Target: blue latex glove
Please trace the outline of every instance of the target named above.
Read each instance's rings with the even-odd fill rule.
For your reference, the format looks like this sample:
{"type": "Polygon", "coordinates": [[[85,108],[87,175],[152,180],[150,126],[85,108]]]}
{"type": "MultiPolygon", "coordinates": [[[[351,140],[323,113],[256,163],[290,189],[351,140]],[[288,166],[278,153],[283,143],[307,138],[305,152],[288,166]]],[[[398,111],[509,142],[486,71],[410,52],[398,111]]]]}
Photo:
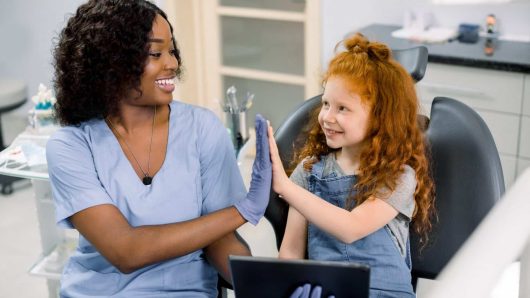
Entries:
{"type": "Polygon", "coordinates": [[[272,178],[272,167],[269,150],[269,144],[267,134],[268,125],[266,119],[258,113],[255,120],[256,140],[256,157],[253,165],[249,192],[246,197],[235,204],[235,206],[243,217],[249,222],[256,225],[264,214],[269,201],[272,178]]]}
{"type": "MultiPolygon", "coordinates": [[[[305,284],[302,286],[297,287],[293,293],[291,294],[290,298],[321,298],[322,290],[323,289],[319,286],[315,286],[311,291],[311,284],[305,284]]],[[[335,298],[335,296],[330,296],[327,298],[335,298]]]]}

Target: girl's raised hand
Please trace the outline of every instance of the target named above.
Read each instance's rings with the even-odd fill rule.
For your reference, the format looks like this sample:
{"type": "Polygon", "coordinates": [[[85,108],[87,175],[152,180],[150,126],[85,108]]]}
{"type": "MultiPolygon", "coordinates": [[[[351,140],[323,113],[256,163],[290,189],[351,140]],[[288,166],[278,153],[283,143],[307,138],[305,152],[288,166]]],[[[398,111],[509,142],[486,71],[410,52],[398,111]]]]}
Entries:
{"type": "Polygon", "coordinates": [[[274,191],[280,195],[282,194],[286,186],[291,182],[285,172],[282,162],[280,158],[279,151],[274,137],[272,128],[269,123],[268,130],[268,135],[269,141],[270,153],[272,164],[272,177],[273,175],[272,183],[272,187],[274,191]]]}

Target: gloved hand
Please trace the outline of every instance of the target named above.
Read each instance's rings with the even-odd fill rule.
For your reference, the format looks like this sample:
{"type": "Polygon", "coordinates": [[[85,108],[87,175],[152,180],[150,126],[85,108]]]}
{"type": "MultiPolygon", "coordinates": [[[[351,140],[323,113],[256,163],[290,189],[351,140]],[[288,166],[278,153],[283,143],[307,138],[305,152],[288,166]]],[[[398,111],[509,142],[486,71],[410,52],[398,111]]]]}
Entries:
{"type": "Polygon", "coordinates": [[[237,202],[235,206],[240,213],[246,220],[254,225],[256,225],[264,214],[269,201],[272,177],[272,168],[270,156],[269,144],[267,134],[268,125],[266,119],[258,113],[255,120],[256,140],[256,157],[253,165],[249,192],[245,198],[237,202]]]}
{"type": "MultiPolygon", "coordinates": [[[[311,284],[305,284],[302,286],[297,287],[293,293],[291,294],[290,298],[321,298],[322,288],[319,286],[315,286],[311,292],[311,284]]],[[[330,296],[327,298],[333,298],[336,296],[330,296]]]]}

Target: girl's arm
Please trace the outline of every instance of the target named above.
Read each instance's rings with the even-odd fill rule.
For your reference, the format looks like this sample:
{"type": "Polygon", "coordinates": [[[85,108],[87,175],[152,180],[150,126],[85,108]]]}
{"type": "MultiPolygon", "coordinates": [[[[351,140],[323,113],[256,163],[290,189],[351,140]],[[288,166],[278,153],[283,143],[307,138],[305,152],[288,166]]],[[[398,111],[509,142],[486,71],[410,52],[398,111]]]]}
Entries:
{"type": "Polygon", "coordinates": [[[279,252],[279,258],[290,259],[301,259],[305,258],[306,245],[307,241],[307,220],[294,208],[290,207],[289,209],[285,233],[281,245],[279,252]]]}
{"type": "Polygon", "coordinates": [[[331,204],[325,201],[303,188],[290,181],[283,168],[276,143],[273,137],[272,129],[269,125],[269,141],[271,156],[273,167],[273,190],[279,194],[308,221],[314,224],[324,231],[345,243],[350,243],[362,238],[372,233],[381,228],[398,215],[398,211],[382,200],[377,198],[370,198],[355,208],[351,211],[346,210],[331,204]]]}

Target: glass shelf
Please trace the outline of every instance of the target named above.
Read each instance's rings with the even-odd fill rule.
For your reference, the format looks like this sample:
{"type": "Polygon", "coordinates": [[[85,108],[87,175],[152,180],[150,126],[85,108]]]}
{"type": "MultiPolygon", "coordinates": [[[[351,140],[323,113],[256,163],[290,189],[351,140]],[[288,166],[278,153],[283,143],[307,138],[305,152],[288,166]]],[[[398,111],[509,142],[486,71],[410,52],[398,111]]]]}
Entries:
{"type": "MultiPolygon", "coordinates": [[[[304,35],[304,22],[298,22],[255,19],[239,17],[221,16],[220,20],[221,40],[222,51],[221,52],[222,65],[247,69],[287,74],[304,76],[305,72],[304,35]],[[282,31],[282,35],[277,33],[282,31]]],[[[273,98],[271,94],[266,98],[273,98]]]]}
{"type": "Polygon", "coordinates": [[[265,1],[259,0],[221,0],[220,3],[221,5],[229,7],[236,7],[247,8],[260,9],[277,10],[284,11],[303,12],[305,9],[305,1],[299,0],[283,1],[285,0],[269,0],[265,1]]]}
{"type": "Polygon", "coordinates": [[[7,148],[0,152],[0,174],[3,175],[40,180],[47,180],[49,179],[45,153],[46,144],[50,136],[49,134],[37,134],[28,129],[28,130],[18,135],[12,143],[7,148]]]}
{"type": "Polygon", "coordinates": [[[77,238],[73,236],[71,237],[67,237],[60,243],[49,253],[40,259],[33,265],[29,271],[30,274],[37,276],[44,277],[48,279],[56,280],[60,280],[64,266],[68,260],[70,256],[75,250],[77,243],[77,238]]]}

